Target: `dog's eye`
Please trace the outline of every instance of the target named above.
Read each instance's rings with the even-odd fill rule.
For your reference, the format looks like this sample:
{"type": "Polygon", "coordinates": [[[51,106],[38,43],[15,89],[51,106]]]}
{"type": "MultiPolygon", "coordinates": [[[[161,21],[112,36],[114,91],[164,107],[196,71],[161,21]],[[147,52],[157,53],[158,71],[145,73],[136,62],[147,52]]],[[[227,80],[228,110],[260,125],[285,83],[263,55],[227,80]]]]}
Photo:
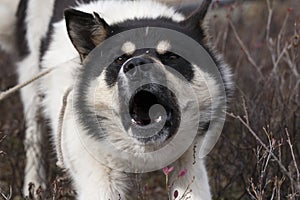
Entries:
{"type": "Polygon", "coordinates": [[[168,56],[168,59],[173,60],[177,60],[175,59],[181,58],[176,54],[172,54],[168,56]]]}
{"type": "Polygon", "coordinates": [[[162,59],[166,61],[174,61],[180,58],[180,56],[176,54],[171,52],[168,52],[162,55],[161,56],[162,59]]]}
{"type": "Polygon", "coordinates": [[[119,56],[121,57],[117,57],[114,62],[117,64],[121,64],[120,65],[124,63],[127,59],[127,57],[123,56],[119,56]]]}
{"type": "Polygon", "coordinates": [[[123,58],[122,57],[118,57],[117,60],[117,62],[122,62],[123,60],[123,58]]]}

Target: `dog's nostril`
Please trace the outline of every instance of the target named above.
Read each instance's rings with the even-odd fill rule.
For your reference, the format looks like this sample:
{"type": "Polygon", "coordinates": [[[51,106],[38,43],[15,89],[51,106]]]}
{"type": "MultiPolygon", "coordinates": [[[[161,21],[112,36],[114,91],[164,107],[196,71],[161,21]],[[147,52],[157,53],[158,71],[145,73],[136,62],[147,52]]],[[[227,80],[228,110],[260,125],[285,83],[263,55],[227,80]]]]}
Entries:
{"type": "Polygon", "coordinates": [[[124,71],[125,73],[135,68],[135,65],[133,63],[129,63],[128,65],[124,67],[124,71]]]}
{"type": "Polygon", "coordinates": [[[135,67],[136,67],[133,63],[129,63],[125,65],[124,64],[123,71],[125,74],[129,74],[130,72],[131,75],[135,74],[135,67]]]}
{"type": "Polygon", "coordinates": [[[131,75],[135,74],[136,69],[135,68],[139,66],[141,66],[141,68],[143,71],[147,71],[149,67],[145,64],[153,63],[151,62],[153,61],[148,58],[140,57],[135,57],[137,58],[133,58],[126,63],[125,64],[123,67],[123,71],[125,74],[129,72],[129,70],[131,75]]]}

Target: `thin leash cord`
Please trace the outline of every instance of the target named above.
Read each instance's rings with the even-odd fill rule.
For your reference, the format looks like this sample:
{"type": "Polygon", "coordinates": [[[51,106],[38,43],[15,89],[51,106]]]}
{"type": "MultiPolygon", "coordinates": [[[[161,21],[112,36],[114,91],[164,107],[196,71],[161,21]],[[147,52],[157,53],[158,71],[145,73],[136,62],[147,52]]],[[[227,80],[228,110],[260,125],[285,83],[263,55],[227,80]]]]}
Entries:
{"type": "Polygon", "coordinates": [[[68,97],[72,90],[72,88],[68,88],[64,94],[63,99],[62,106],[60,112],[58,126],[58,133],[56,143],[56,147],[57,157],[58,161],[57,161],[56,165],[61,168],[64,168],[64,159],[62,149],[62,145],[63,139],[62,141],[63,133],[63,126],[65,114],[66,109],[68,101],[68,97]]]}
{"type": "Polygon", "coordinates": [[[43,71],[37,74],[36,76],[25,82],[17,85],[5,91],[0,93],[0,101],[4,100],[6,98],[15,93],[24,87],[39,79],[48,74],[56,68],[50,68],[50,69],[43,71]]]}
{"type": "Polygon", "coordinates": [[[21,83],[5,91],[0,93],[0,101],[5,100],[3,99],[7,98],[21,89],[26,86],[43,77],[59,67],[67,63],[75,61],[78,58],[74,58],[65,62],[60,64],[60,65],[55,66],[47,70],[42,71],[36,75],[32,78],[27,81],[26,81],[23,83],[21,83]]]}
{"type": "MultiPolygon", "coordinates": [[[[67,100],[69,95],[72,90],[72,88],[68,88],[64,94],[63,99],[63,103],[62,107],[60,111],[58,129],[58,135],[56,143],[56,150],[58,159],[57,166],[64,168],[64,162],[62,150],[62,129],[65,112],[67,104],[67,100]]],[[[32,78],[9,89],[5,91],[0,93],[0,102],[6,98],[7,98],[17,92],[21,89],[39,79],[45,76],[54,70],[58,68],[58,67],[70,62],[74,62],[77,58],[73,58],[65,62],[46,70],[39,73],[32,78]]]]}

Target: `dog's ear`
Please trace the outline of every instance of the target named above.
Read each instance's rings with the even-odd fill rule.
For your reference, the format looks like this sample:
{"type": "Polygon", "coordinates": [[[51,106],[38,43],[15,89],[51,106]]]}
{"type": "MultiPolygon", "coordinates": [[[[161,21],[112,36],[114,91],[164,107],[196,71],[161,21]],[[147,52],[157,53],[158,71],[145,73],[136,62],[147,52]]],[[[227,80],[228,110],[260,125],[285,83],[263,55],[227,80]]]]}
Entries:
{"type": "Polygon", "coordinates": [[[94,15],[73,9],[68,9],[64,11],[66,23],[68,34],[71,41],[76,49],[79,53],[82,60],[98,45],[104,41],[107,37],[109,32],[109,25],[95,12],[94,15]]]}
{"type": "Polygon", "coordinates": [[[182,22],[181,23],[194,29],[200,29],[204,37],[203,25],[204,19],[206,15],[210,5],[212,1],[213,0],[203,0],[203,1],[200,7],[198,8],[189,16],[182,22]]]}

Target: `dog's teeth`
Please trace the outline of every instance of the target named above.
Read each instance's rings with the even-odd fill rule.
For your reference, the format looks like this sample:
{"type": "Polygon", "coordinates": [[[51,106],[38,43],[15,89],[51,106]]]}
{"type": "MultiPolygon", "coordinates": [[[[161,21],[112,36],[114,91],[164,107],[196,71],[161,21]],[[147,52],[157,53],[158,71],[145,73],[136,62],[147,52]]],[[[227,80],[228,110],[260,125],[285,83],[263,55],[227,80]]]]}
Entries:
{"type": "Polygon", "coordinates": [[[137,124],[137,122],[133,119],[131,119],[132,123],[137,124]]]}
{"type": "Polygon", "coordinates": [[[155,121],[155,122],[159,122],[162,121],[162,116],[159,116],[155,121]]]}

